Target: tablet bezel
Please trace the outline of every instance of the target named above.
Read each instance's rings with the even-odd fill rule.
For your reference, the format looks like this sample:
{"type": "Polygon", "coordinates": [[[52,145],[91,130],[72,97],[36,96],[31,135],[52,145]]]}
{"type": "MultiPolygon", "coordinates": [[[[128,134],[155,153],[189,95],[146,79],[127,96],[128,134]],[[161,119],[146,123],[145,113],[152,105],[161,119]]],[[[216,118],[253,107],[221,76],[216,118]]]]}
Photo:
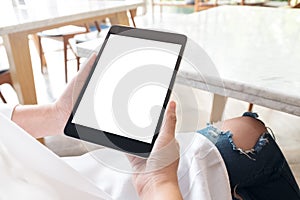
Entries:
{"type": "Polygon", "coordinates": [[[69,136],[86,141],[109,147],[113,149],[136,155],[142,157],[147,158],[150,154],[156,139],[159,133],[163,118],[166,107],[169,100],[176,76],[180,64],[187,39],[185,35],[174,33],[165,32],[153,30],[141,29],[123,26],[115,25],[110,28],[110,29],[98,54],[90,72],[84,85],[77,99],[72,112],[70,116],[64,129],[65,135],[69,136]],[[137,38],[157,41],[170,43],[177,44],[181,45],[181,46],[174,69],[167,94],[163,104],[163,108],[161,111],[158,122],[153,137],[151,144],[137,140],[121,136],[115,134],[100,130],[88,127],[73,123],[72,122],[74,116],[81,100],[87,87],[100,58],[102,53],[111,34],[113,34],[137,38]],[[78,132],[85,132],[79,136],[78,132]]]}

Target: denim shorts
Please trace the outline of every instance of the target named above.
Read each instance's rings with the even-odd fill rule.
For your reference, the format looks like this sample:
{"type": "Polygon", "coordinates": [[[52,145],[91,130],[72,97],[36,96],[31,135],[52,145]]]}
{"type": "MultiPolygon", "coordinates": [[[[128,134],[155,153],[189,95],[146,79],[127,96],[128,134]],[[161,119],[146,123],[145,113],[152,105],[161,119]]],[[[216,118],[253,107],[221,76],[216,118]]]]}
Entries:
{"type": "MultiPolygon", "coordinates": [[[[233,199],[254,200],[300,200],[300,191],[298,186],[285,158],[269,131],[262,134],[253,149],[245,151],[236,147],[232,139],[232,133],[229,131],[224,132],[209,123],[207,127],[197,132],[205,136],[216,145],[225,163],[229,177],[232,194],[233,199]]],[[[259,116],[255,113],[248,112],[243,115],[244,116],[256,118],[259,116]]]]}

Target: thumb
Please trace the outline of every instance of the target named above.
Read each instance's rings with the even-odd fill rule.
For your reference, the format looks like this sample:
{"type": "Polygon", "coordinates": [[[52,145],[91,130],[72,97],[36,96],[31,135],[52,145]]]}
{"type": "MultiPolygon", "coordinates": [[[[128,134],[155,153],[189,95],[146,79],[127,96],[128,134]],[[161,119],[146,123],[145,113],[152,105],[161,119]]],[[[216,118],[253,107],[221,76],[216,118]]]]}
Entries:
{"type": "Polygon", "coordinates": [[[168,106],[166,114],[164,119],[164,123],[162,128],[154,145],[153,151],[152,151],[150,156],[147,162],[147,171],[155,171],[163,168],[169,165],[175,161],[179,159],[179,145],[176,140],[175,138],[176,118],[176,106],[175,102],[171,101],[168,106]]]}
{"type": "Polygon", "coordinates": [[[172,141],[172,139],[173,141],[175,136],[176,120],[176,104],[174,101],[170,101],[168,106],[163,125],[159,134],[156,142],[159,148],[160,148],[166,145],[172,141]]]}
{"type": "Polygon", "coordinates": [[[177,122],[176,115],[176,103],[173,101],[171,101],[168,106],[166,116],[166,121],[164,129],[164,132],[170,136],[174,138],[176,125],[176,120],[177,122]]]}

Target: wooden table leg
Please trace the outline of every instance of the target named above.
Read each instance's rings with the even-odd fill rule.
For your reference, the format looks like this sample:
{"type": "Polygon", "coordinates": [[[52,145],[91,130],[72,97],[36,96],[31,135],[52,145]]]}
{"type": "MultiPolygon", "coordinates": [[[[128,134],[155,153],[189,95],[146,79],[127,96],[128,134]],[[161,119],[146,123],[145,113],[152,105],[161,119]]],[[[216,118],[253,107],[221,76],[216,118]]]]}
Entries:
{"type": "Polygon", "coordinates": [[[127,13],[126,11],[122,11],[124,12],[119,12],[115,14],[111,17],[109,18],[112,25],[113,24],[117,24],[129,26],[130,25],[129,22],[128,18],[127,13]]]}
{"type": "Polygon", "coordinates": [[[33,73],[30,53],[28,39],[28,33],[13,33],[8,35],[3,36],[4,44],[7,52],[10,68],[11,75],[13,82],[13,84],[21,104],[35,104],[37,103],[35,87],[33,73]]]}
{"type": "Polygon", "coordinates": [[[211,123],[221,121],[222,119],[223,114],[227,100],[227,97],[222,96],[217,94],[214,94],[213,99],[212,109],[211,112],[210,121],[211,123]]]}
{"type": "MultiPolygon", "coordinates": [[[[37,103],[35,87],[33,73],[30,53],[28,39],[28,34],[24,33],[15,33],[13,34],[5,35],[3,38],[8,57],[10,68],[11,75],[13,82],[13,84],[21,104],[35,104],[37,103]]],[[[37,140],[43,144],[45,139],[41,138],[37,140]]]]}

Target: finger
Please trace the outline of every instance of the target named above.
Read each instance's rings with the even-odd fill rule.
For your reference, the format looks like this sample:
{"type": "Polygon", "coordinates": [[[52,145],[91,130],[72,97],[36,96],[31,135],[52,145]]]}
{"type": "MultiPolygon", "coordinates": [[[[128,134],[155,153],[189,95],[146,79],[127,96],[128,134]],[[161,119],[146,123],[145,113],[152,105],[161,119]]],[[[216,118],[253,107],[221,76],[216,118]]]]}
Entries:
{"type": "Polygon", "coordinates": [[[92,53],[88,59],[87,57],[87,60],[82,64],[85,66],[92,66],[94,63],[96,58],[96,54],[94,53],[92,53]]]}
{"type": "Polygon", "coordinates": [[[126,154],[128,160],[133,170],[133,172],[141,172],[144,168],[146,164],[147,159],[138,157],[128,154],[126,154]]]}
{"type": "Polygon", "coordinates": [[[76,77],[73,78],[69,83],[67,87],[72,88],[69,91],[68,89],[65,91],[72,92],[72,90],[73,88],[74,89],[75,85],[78,87],[78,86],[82,86],[79,83],[86,80],[87,77],[94,63],[96,58],[96,54],[94,52],[82,65],[79,72],[76,77]]]}
{"type": "Polygon", "coordinates": [[[72,87],[72,99],[76,101],[78,96],[79,96],[80,92],[83,87],[83,86],[87,79],[92,67],[94,63],[96,58],[96,54],[93,53],[85,62],[86,63],[83,63],[81,68],[78,74],[71,82],[69,87],[72,87]]]}
{"type": "Polygon", "coordinates": [[[168,134],[173,136],[174,138],[175,132],[177,118],[176,120],[176,103],[173,101],[171,101],[168,106],[167,113],[167,119],[166,123],[165,130],[168,134]]]}
{"type": "Polygon", "coordinates": [[[94,63],[96,59],[96,54],[94,53],[93,52],[89,58],[87,58],[87,60],[82,64],[82,68],[81,66],[79,73],[82,73],[87,74],[91,71],[90,70],[94,63]]]}
{"type": "Polygon", "coordinates": [[[158,137],[162,137],[168,139],[168,141],[172,140],[174,138],[176,125],[176,104],[174,101],[170,101],[168,107],[167,106],[167,111],[165,117],[165,122],[162,127],[161,132],[158,137]]]}
{"type": "Polygon", "coordinates": [[[146,158],[141,158],[134,155],[126,154],[126,156],[131,165],[135,165],[135,164],[140,161],[137,160],[146,160],[146,158]]]}
{"type": "Polygon", "coordinates": [[[171,101],[168,106],[167,109],[164,120],[164,124],[156,141],[153,150],[151,154],[147,160],[127,155],[128,159],[132,166],[135,172],[142,172],[138,170],[145,170],[144,172],[156,171],[165,167],[169,165],[175,161],[179,159],[179,146],[177,142],[174,137],[175,137],[176,117],[176,106],[175,102],[171,101]],[[144,169],[145,165],[147,167],[144,169]]]}

